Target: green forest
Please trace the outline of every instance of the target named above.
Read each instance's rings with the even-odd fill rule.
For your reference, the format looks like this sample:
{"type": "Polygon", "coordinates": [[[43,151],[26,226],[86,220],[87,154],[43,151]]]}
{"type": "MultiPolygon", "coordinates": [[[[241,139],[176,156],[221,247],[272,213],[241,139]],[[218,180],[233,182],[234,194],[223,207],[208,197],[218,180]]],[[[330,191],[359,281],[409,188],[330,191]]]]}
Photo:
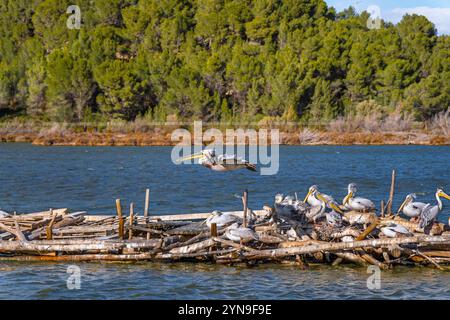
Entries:
{"type": "Polygon", "coordinates": [[[97,122],[118,119],[132,121],[138,117],[154,121],[180,120],[229,121],[261,121],[265,119],[283,119],[302,122],[324,121],[376,111],[387,114],[395,112],[406,113],[418,121],[425,121],[450,107],[450,38],[446,35],[439,35],[434,25],[423,16],[407,15],[396,25],[383,21],[379,30],[367,28],[368,13],[355,13],[353,8],[338,12],[321,0],[25,0],[2,0],[0,4],[0,118],[5,119],[36,119],[61,122],[97,122]],[[81,8],[81,29],[69,29],[67,7],[74,4],[81,8]]]}

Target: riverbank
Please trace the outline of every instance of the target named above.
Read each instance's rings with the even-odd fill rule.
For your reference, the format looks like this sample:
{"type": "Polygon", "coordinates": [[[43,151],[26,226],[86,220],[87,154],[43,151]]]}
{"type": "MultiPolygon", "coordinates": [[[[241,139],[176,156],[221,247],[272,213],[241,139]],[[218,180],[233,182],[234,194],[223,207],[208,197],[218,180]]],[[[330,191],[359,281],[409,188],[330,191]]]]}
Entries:
{"type": "MultiPolygon", "coordinates": [[[[56,131],[47,130],[38,132],[0,132],[0,142],[25,142],[37,145],[48,146],[52,145],[57,146],[171,146],[180,143],[176,140],[172,140],[171,135],[171,131],[165,130],[153,130],[146,132],[131,132],[127,133],[115,132],[77,132],[66,130],[64,132],[56,131]]],[[[450,145],[450,136],[446,136],[441,134],[422,132],[343,132],[315,131],[307,129],[284,132],[280,131],[280,143],[283,145],[450,145]]]]}

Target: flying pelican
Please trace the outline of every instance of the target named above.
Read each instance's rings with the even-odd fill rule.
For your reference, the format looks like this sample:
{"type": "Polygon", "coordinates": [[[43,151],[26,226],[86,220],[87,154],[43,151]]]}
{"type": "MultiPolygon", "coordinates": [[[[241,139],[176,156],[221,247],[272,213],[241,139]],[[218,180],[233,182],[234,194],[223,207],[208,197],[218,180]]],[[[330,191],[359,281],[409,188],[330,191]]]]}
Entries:
{"type": "Polygon", "coordinates": [[[382,233],[388,237],[394,238],[400,235],[411,235],[411,233],[405,226],[398,224],[392,223],[387,226],[380,229],[382,233]]]}
{"type": "MultiPolygon", "coordinates": [[[[315,196],[318,192],[319,194],[318,186],[316,185],[312,185],[309,189],[307,194],[303,202],[310,204],[312,206],[320,206],[321,204],[321,200],[320,200],[315,196]]],[[[322,196],[322,197],[326,199],[326,203],[330,202],[334,202],[334,199],[330,196],[326,194],[320,193],[322,196]]]]}
{"type": "Polygon", "coordinates": [[[426,205],[425,203],[421,202],[417,202],[413,201],[417,198],[415,193],[412,193],[407,195],[404,201],[398,210],[398,213],[402,212],[407,216],[411,218],[419,217],[423,209],[426,205]]]}
{"type": "Polygon", "coordinates": [[[221,211],[215,210],[214,210],[209,217],[205,220],[206,224],[209,228],[211,228],[211,224],[214,223],[216,224],[217,228],[221,228],[227,225],[237,222],[240,219],[234,215],[227,213],[222,213],[221,211]]]}
{"type": "Polygon", "coordinates": [[[209,169],[222,172],[235,170],[243,168],[256,172],[256,165],[252,164],[238,156],[234,154],[228,154],[216,155],[215,149],[205,149],[199,153],[184,157],[177,160],[179,162],[181,162],[192,159],[199,158],[199,164],[209,169]]]}
{"type": "Polygon", "coordinates": [[[352,210],[359,211],[371,211],[375,209],[375,207],[374,203],[370,200],[365,198],[359,197],[355,197],[357,191],[356,184],[351,182],[348,186],[348,193],[346,197],[345,197],[342,204],[352,210]]]}
{"type": "Polygon", "coordinates": [[[243,227],[239,227],[238,223],[233,223],[232,225],[226,228],[225,235],[228,239],[235,242],[239,242],[241,241],[244,243],[259,239],[257,235],[254,231],[249,228],[243,227]]]}
{"type": "Polygon", "coordinates": [[[419,226],[420,228],[424,228],[434,221],[437,216],[442,209],[443,207],[442,201],[441,201],[440,197],[443,197],[449,200],[450,200],[450,196],[445,193],[442,188],[438,188],[435,194],[436,199],[437,201],[437,205],[433,206],[432,207],[429,203],[424,207],[420,215],[419,226]]]}

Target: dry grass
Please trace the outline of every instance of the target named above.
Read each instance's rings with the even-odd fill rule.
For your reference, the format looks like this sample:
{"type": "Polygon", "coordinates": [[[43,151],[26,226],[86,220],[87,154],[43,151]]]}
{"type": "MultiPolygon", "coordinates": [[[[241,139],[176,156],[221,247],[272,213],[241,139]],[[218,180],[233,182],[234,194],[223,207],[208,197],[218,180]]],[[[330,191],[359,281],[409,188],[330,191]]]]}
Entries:
{"type": "Polygon", "coordinates": [[[434,132],[443,134],[445,136],[450,136],[450,108],[449,108],[445,111],[443,111],[434,116],[432,120],[431,121],[431,128],[434,132]]]}
{"type": "Polygon", "coordinates": [[[301,144],[311,144],[319,142],[321,138],[319,133],[308,128],[304,128],[300,131],[299,136],[299,140],[297,141],[301,144]]]}

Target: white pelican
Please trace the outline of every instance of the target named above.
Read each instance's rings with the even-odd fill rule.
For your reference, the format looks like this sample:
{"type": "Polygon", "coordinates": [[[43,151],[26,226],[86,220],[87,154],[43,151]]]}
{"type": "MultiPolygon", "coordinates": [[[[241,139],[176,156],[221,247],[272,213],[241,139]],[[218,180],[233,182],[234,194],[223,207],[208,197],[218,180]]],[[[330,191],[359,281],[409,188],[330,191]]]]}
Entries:
{"type": "MultiPolygon", "coordinates": [[[[321,204],[321,200],[320,200],[315,196],[318,192],[319,194],[318,186],[316,185],[312,185],[309,189],[307,194],[303,202],[306,203],[310,204],[312,206],[320,206],[321,204]]],[[[334,202],[334,199],[330,196],[326,194],[320,193],[322,196],[326,201],[326,203],[330,202],[334,202]]]]}
{"type": "Polygon", "coordinates": [[[275,211],[279,216],[283,217],[293,217],[293,216],[301,214],[308,209],[307,205],[299,201],[294,199],[293,197],[289,196],[284,197],[283,194],[277,194],[275,197],[275,201],[274,205],[275,211]]]}
{"type": "Polygon", "coordinates": [[[215,150],[213,149],[205,149],[199,153],[178,159],[177,161],[181,162],[192,159],[199,158],[199,164],[205,167],[215,171],[222,171],[220,172],[236,170],[243,168],[256,172],[256,165],[252,164],[236,155],[232,154],[228,154],[216,155],[215,150]]]}
{"type": "Polygon", "coordinates": [[[388,237],[394,238],[398,236],[407,235],[411,235],[411,233],[405,226],[398,224],[392,223],[387,226],[380,229],[382,233],[388,237]]]}
{"type": "Polygon", "coordinates": [[[342,215],[333,210],[330,212],[326,213],[326,218],[327,222],[329,225],[338,227],[342,226],[343,218],[342,220],[342,215]]]}
{"type": "Polygon", "coordinates": [[[206,224],[209,228],[211,228],[211,224],[214,223],[216,224],[217,228],[221,228],[227,225],[237,222],[240,218],[236,216],[228,213],[222,213],[221,211],[215,210],[210,214],[212,215],[205,220],[206,224]]]}
{"type": "Polygon", "coordinates": [[[239,227],[238,223],[235,223],[230,226],[226,228],[225,235],[228,239],[235,242],[239,242],[241,241],[244,243],[259,239],[257,235],[254,231],[249,228],[243,227],[239,227]]]}
{"type": "Polygon", "coordinates": [[[374,203],[370,200],[365,198],[359,197],[355,197],[357,191],[356,184],[352,183],[351,182],[348,186],[348,193],[346,197],[345,197],[342,204],[352,210],[359,211],[371,211],[375,209],[375,207],[374,203]]]}
{"type": "Polygon", "coordinates": [[[398,210],[398,213],[402,212],[407,216],[411,218],[419,217],[421,213],[426,204],[422,202],[415,202],[416,196],[414,193],[407,195],[404,201],[398,210]]]}
{"type": "Polygon", "coordinates": [[[331,208],[333,210],[342,214],[343,213],[334,201],[335,200],[330,200],[324,197],[321,193],[316,190],[312,194],[314,198],[318,200],[320,204],[319,206],[311,206],[305,214],[308,219],[313,219],[313,221],[323,216],[325,212],[327,207],[331,208]]]}
{"type": "Polygon", "coordinates": [[[438,188],[435,194],[435,195],[437,201],[437,205],[433,206],[429,204],[426,205],[423,209],[420,215],[419,226],[420,228],[424,228],[431,224],[435,219],[443,207],[442,201],[441,201],[440,197],[443,197],[449,200],[450,200],[450,196],[445,193],[442,188],[438,188]]]}

